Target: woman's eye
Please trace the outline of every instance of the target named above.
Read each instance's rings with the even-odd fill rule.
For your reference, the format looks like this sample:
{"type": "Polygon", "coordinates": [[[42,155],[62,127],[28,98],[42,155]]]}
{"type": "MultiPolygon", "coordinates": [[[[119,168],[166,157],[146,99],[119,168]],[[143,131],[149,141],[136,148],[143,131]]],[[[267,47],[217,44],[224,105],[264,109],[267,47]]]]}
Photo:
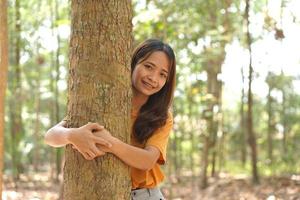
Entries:
{"type": "Polygon", "coordinates": [[[161,74],[161,78],[162,77],[166,79],[167,77],[167,75],[165,74],[161,74]]]}
{"type": "Polygon", "coordinates": [[[149,65],[144,65],[147,69],[151,69],[153,67],[149,65]]]}

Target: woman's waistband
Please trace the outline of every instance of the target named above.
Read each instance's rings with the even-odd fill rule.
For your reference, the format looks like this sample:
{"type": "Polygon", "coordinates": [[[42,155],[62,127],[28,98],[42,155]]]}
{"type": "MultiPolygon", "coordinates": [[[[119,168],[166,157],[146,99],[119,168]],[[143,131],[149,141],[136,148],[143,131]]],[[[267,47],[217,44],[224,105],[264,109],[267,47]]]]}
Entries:
{"type": "Polygon", "coordinates": [[[131,190],[131,193],[134,195],[140,195],[138,194],[143,193],[147,191],[150,195],[159,191],[161,190],[157,187],[153,187],[155,188],[136,188],[131,190]]]}

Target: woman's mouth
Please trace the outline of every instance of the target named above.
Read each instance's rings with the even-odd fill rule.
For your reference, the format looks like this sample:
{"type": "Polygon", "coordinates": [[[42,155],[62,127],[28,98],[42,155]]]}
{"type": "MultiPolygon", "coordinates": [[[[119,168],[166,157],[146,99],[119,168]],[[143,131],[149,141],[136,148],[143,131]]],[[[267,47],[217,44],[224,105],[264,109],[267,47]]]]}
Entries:
{"type": "Polygon", "coordinates": [[[142,81],[143,84],[146,88],[151,90],[155,88],[151,85],[151,84],[144,81],[142,81]]]}

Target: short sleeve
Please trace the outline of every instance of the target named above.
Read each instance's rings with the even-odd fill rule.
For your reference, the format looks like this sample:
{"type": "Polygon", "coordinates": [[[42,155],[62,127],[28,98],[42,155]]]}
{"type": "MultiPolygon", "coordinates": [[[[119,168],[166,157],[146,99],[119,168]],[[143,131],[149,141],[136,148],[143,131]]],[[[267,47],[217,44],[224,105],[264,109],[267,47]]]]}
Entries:
{"type": "Polygon", "coordinates": [[[147,146],[153,146],[159,149],[160,153],[160,156],[157,162],[158,163],[162,165],[165,163],[166,159],[166,154],[168,141],[170,133],[173,127],[173,117],[171,113],[169,113],[168,118],[165,125],[154,132],[154,134],[147,140],[146,145],[147,146]]]}

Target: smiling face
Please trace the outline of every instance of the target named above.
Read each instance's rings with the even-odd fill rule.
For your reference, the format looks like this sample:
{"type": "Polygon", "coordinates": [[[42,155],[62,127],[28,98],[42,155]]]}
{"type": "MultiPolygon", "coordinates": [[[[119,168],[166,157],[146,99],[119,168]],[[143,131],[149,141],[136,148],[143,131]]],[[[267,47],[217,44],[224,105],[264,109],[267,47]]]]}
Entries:
{"type": "Polygon", "coordinates": [[[168,78],[169,70],[169,64],[170,66],[169,60],[166,54],[162,51],[156,51],[152,53],[144,60],[138,62],[133,71],[132,76],[132,84],[134,92],[134,96],[135,95],[143,96],[148,98],[151,95],[156,93],[161,90],[161,89],[165,84],[168,78]]]}

